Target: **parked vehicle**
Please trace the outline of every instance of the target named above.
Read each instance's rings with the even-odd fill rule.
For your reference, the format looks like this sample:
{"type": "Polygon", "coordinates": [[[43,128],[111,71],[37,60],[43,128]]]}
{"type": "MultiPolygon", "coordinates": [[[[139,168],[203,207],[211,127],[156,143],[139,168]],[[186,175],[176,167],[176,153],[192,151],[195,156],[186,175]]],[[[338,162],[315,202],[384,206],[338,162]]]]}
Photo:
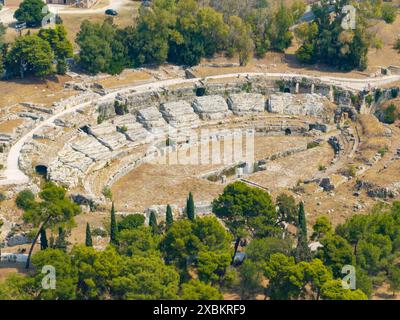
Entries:
{"type": "Polygon", "coordinates": [[[107,9],[105,12],[106,15],[117,16],[118,14],[119,13],[115,10],[111,9],[107,9]]]}

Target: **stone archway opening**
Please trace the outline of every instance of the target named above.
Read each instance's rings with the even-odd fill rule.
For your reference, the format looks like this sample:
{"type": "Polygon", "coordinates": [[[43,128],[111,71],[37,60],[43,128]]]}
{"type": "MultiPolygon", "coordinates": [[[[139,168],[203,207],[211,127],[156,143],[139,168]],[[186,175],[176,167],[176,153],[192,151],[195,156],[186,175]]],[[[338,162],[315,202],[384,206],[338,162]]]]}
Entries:
{"type": "Polygon", "coordinates": [[[199,97],[204,96],[206,92],[206,89],[203,87],[200,87],[196,88],[196,96],[199,97]]]}
{"type": "Polygon", "coordinates": [[[286,87],[284,89],[284,93],[291,93],[290,88],[286,87]]]}
{"type": "Polygon", "coordinates": [[[80,127],[80,130],[87,134],[89,134],[90,128],[88,125],[83,125],[85,126],[80,127]]]}
{"type": "Polygon", "coordinates": [[[43,165],[38,165],[36,166],[35,167],[35,172],[39,175],[45,178],[47,178],[48,169],[47,166],[43,165]]]}
{"type": "Polygon", "coordinates": [[[287,136],[292,134],[292,132],[290,128],[286,128],[288,129],[285,129],[285,135],[287,135],[287,136]]]}

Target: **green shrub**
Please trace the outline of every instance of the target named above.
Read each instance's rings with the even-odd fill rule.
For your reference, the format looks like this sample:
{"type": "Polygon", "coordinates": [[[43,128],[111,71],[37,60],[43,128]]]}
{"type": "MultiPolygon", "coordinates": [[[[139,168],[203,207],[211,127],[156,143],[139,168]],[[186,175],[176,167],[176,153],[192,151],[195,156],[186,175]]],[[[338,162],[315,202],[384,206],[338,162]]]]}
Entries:
{"type": "Polygon", "coordinates": [[[399,51],[400,53],[400,38],[398,38],[395,43],[394,48],[395,49],[399,51]]]}
{"type": "Polygon", "coordinates": [[[388,151],[388,146],[386,146],[378,150],[378,152],[381,156],[382,158],[388,151]]]}
{"type": "Polygon", "coordinates": [[[396,107],[392,102],[384,111],[384,122],[388,124],[393,124],[396,120],[397,117],[396,112],[396,107]]]}
{"type": "Polygon", "coordinates": [[[366,96],[365,99],[366,103],[370,106],[373,102],[373,97],[370,95],[366,96]]]}
{"type": "Polygon", "coordinates": [[[385,22],[390,24],[394,22],[396,18],[397,9],[392,5],[388,3],[384,3],[382,6],[382,18],[385,22]]]}
{"type": "Polygon", "coordinates": [[[91,233],[92,233],[92,236],[94,236],[107,237],[108,235],[107,231],[101,228],[97,228],[93,229],[91,233]]]}
{"type": "Polygon", "coordinates": [[[392,88],[391,91],[391,95],[393,99],[397,98],[399,92],[399,88],[392,88]]]}
{"type": "Polygon", "coordinates": [[[112,193],[110,188],[108,187],[104,187],[102,193],[104,196],[105,197],[110,200],[112,200],[112,193]]]}
{"type": "Polygon", "coordinates": [[[307,145],[307,149],[311,149],[319,146],[318,142],[312,141],[314,142],[309,142],[307,145]]]}
{"type": "Polygon", "coordinates": [[[33,204],[34,206],[35,197],[31,190],[27,189],[20,191],[16,198],[16,203],[19,208],[22,209],[26,210],[32,208],[33,204]]]}
{"type": "Polygon", "coordinates": [[[353,165],[349,165],[344,171],[344,175],[349,177],[353,177],[353,179],[356,175],[356,167],[353,165]]]}

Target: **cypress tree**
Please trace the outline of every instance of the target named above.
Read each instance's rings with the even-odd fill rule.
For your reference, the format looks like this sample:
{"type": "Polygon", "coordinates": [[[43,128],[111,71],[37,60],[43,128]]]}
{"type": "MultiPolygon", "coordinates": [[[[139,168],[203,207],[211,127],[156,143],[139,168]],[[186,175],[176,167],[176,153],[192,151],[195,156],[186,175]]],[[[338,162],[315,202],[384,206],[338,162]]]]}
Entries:
{"type": "Polygon", "coordinates": [[[309,261],[311,258],[311,252],[308,246],[307,227],[305,212],[304,208],[304,204],[302,201],[299,205],[298,216],[298,227],[297,246],[295,252],[295,258],[297,263],[303,261],[309,261]]]}
{"type": "Polygon", "coordinates": [[[304,207],[304,203],[302,202],[301,201],[299,205],[298,218],[298,226],[299,232],[304,239],[307,240],[308,236],[307,235],[307,225],[304,207]]]}
{"type": "Polygon", "coordinates": [[[110,243],[116,245],[118,244],[117,237],[117,224],[116,220],[114,203],[112,203],[111,214],[110,233],[110,243]]]}
{"type": "Polygon", "coordinates": [[[66,233],[61,226],[60,228],[59,226],[58,231],[58,236],[55,242],[55,248],[60,249],[64,251],[68,250],[67,249],[67,246],[66,233]]]}
{"type": "Polygon", "coordinates": [[[195,218],[195,209],[193,197],[192,193],[190,192],[187,200],[186,211],[188,218],[193,221],[195,218]]]}
{"type": "Polygon", "coordinates": [[[154,211],[151,211],[150,214],[149,221],[149,225],[152,229],[153,234],[156,234],[157,232],[157,221],[156,216],[154,211]]]}
{"type": "Polygon", "coordinates": [[[92,247],[93,245],[91,233],[90,227],[89,223],[87,223],[86,228],[86,232],[85,245],[88,247],[92,247]]]}
{"type": "Polygon", "coordinates": [[[170,205],[168,203],[166,211],[166,226],[167,230],[172,226],[173,222],[173,218],[172,209],[170,205]]]}
{"type": "Polygon", "coordinates": [[[45,229],[41,229],[40,234],[40,246],[41,250],[44,250],[48,248],[48,242],[46,234],[46,230],[45,229]]]}

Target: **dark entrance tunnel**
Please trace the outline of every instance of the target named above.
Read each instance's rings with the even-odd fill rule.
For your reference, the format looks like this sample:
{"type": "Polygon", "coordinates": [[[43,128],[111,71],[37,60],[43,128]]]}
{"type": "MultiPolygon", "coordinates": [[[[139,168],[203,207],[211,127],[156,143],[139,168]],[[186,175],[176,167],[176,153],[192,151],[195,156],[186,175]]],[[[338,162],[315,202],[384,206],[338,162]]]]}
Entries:
{"type": "Polygon", "coordinates": [[[81,130],[87,134],[89,134],[90,128],[88,125],[83,125],[85,126],[80,127],[80,131],[81,130]]]}
{"type": "Polygon", "coordinates": [[[290,93],[290,88],[286,87],[285,89],[284,87],[284,93],[290,93]]]}
{"type": "Polygon", "coordinates": [[[48,169],[47,166],[43,165],[37,165],[35,168],[35,172],[39,175],[44,176],[42,177],[47,178],[47,173],[48,169]]]}
{"type": "Polygon", "coordinates": [[[199,97],[204,96],[206,92],[206,89],[204,87],[200,87],[196,89],[196,96],[199,97]]]}
{"type": "Polygon", "coordinates": [[[285,135],[291,135],[292,133],[291,129],[287,128],[286,130],[285,128],[285,135]]]}

